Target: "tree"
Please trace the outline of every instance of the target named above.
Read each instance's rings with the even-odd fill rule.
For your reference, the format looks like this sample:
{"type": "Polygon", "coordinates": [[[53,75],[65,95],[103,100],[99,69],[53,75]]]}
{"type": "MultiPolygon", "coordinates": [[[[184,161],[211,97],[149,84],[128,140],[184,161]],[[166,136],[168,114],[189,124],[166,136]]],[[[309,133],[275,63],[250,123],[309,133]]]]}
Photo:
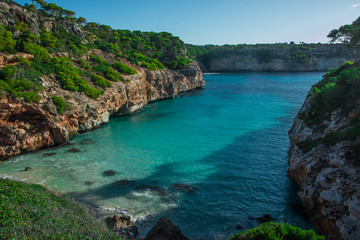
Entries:
{"type": "Polygon", "coordinates": [[[38,3],[38,5],[42,6],[40,7],[45,7],[47,4],[47,2],[43,0],[33,0],[32,3],[34,1],[38,3]]]}
{"type": "Polygon", "coordinates": [[[327,37],[331,39],[330,42],[333,43],[339,42],[343,44],[348,49],[350,53],[354,58],[357,63],[358,61],[356,51],[359,50],[360,42],[360,17],[351,24],[344,25],[340,27],[338,28],[340,29],[334,29],[329,33],[327,37]]]}
{"type": "Polygon", "coordinates": [[[80,16],[77,20],[77,24],[78,23],[82,25],[86,24],[87,20],[85,18],[81,17],[80,16]]]}

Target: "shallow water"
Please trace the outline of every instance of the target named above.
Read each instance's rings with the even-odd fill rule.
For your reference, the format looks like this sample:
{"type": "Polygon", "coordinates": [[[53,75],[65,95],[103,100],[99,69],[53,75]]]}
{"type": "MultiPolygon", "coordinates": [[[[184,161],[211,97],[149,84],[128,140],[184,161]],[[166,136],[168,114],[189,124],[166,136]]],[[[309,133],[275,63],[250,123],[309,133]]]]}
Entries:
{"type": "Polygon", "coordinates": [[[312,84],[320,80],[322,73],[244,73],[240,74],[216,74],[204,76],[207,83],[206,89],[190,92],[180,97],[151,104],[141,112],[133,115],[111,119],[110,123],[89,133],[80,135],[71,140],[72,145],[14,157],[0,165],[0,176],[42,184],[53,190],[73,194],[76,198],[88,203],[109,208],[117,207],[137,219],[143,233],[154,224],[159,217],[166,216],[175,222],[182,230],[184,234],[192,239],[223,239],[238,231],[234,227],[240,224],[244,230],[259,225],[256,221],[250,220],[249,216],[257,217],[269,212],[278,221],[284,221],[306,229],[313,227],[307,219],[292,210],[291,204],[299,201],[296,195],[297,188],[286,176],[289,141],[287,133],[312,84]],[[176,183],[189,184],[198,187],[200,191],[184,193],[175,190],[170,186],[176,183]],[[127,188],[110,185],[117,180],[134,180],[127,188]],[[137,189],[135,185],[151,185],[167,189],[137,189]],[[114,176],[106,176],[103,172],[109,170],[116,171],[114,176]],[[34,170],[27,172],[20,171],[29,166],[34,170]],[[67,152],[75,147],[82,152],[67,152]],[[51,156],[45,156],[46,153],[57,153],[51,156]]]}

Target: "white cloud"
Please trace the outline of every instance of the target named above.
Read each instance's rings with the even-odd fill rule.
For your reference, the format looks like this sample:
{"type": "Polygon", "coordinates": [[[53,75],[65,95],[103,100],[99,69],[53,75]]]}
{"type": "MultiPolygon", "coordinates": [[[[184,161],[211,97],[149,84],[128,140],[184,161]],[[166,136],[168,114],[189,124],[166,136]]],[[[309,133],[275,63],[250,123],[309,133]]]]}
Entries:
{"type": "Polygon", "coordinates": [[[350,7],[353,8],[360,6],[360,3],[355,3],[357,4],[354,4],[350,7]]]}

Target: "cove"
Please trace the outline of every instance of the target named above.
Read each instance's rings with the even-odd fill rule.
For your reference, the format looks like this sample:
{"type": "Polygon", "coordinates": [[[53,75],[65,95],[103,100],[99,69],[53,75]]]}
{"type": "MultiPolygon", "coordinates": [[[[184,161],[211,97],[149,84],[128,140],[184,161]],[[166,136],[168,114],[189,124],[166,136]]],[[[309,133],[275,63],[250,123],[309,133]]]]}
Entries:
{"type": "Polygon", "coordinates": [[[162,216],[168,217],[191,239],[225,239],[237,231],[235,225],[241,225],[244,230],[259,225],[256,221],[248,219],[268,213],[279,221],[283,221],[306,229],[313,228],[309,220],[294,211],[294,203],[298,203],[297,188],[286,176],[289,141],[287,133],[311,86],[321,79],[322,73],[228,73],[205,75],[206,89],[194,91],[173,99],[152,103],[141,112],[133,115],[114,118],[107,124],[91,132],[80,135],[71,140],[72,145],[50,149],[11,158],[0,166],[0,177],[8,178],[42,184],[55,191],[71,194],[80,201],[110,209],[115,208],[124,212],[137,221],[144,234],[162,216]],[[188,184],[198,187],[199,191],[184,193],[173,189],[172,185],[178,183],[188,184]],[[120,180],[128,180],[129,187],[117,187],[111,184],[120,180]],[[141,185],[161,187],[160,191],[135,187],[141,185]],[[115,171],[114,175],[108,176],[103,173],[110,170],[115,171]],[[24,172],[25,167],[32,167],[31,171],[24,172]],[[75,148],[80,151],[68,151],[75,148]]]}

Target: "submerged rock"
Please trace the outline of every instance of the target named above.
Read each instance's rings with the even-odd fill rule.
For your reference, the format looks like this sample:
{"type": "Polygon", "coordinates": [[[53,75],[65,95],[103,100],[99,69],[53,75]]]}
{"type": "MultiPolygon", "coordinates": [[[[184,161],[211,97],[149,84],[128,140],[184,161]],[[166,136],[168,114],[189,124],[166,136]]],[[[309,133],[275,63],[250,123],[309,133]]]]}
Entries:
{"type": "Polygon", "coordinates": [[[178,191],[184,192],[188,193],[186,192],[194,192],[200,190],[198,187],[193,186],[185,184],[177,183],[172,185],[172,188],[178,191]]]}
{"type": "Polygon", "coordinates": [[[113,176],[117,173],[116,172],[112,170],[107,170],[109,171],[105,171],[102,173],[106,176],[113,176]]]}
{"type": "Polygon", "coordinates": [[[263,223],[268,222],[272,220],[273,220],[275,219],[271,217],[270,214],[264,214],[263,216],[254,218],[253,217],[249,217],[250,220],[256,220],[260,223],[263,223]]]}
{"type": "Polygon", "coordinates": [[[136,188],[136,190],[148,190],[158,193],[161,197],[165,197],[169,195],[169,192],[165,189],[161,187],[157,186],[147,185],[138,185],[134,188],[136,188]]]}
{"type": "Polygon", "coordinates": [[[57,154],[52,152],[50,153],[44,153],[43,156],[48,157],[49,156],[53,156],[57,154]]]}
{"type": "Polygon", "coordinates": [[[90,139],[85,139],[81,141],[80,140],[80,144],[94,144],[95,143],[93,139],[89,138],[90,139]]]}
{"type": "Polygon", "coordinates": [[[189,239],[185,237],[181,231],[173,222],[168,219],[164,217],[162,217],[150,231],[146,236],[145,240],[189,240],[189,239]]]}
{"type": "Polygon", "coordinates": [[[82,151],[76,148],[72,148],[72,149],[67,150],[67,152],[76,153],[80,152],[82,151]]]}
{"type": "Polygon", "coordinates": [[[87,181],[83,183],[87,186],[89,186],[93,184],[93,183],[89,181],[87,181]]]}
{"type": "Polygon", "coordinates": [[[121,180],[114,182],[110,185],[114,187],[128,188],[133,187],[135,185],[135,181],[133,180],[121,180]]]}
{"type": "Polygon", "coordinates": [[[138,239],[139,234],[138,231],[137,227],[134,225],[129,216],[120,216],[114,215],[113,217],[109,217],[105,219],[105,224],[106,222],[107,227],[115,232],[117,236],[128,239],[138,239]]]}

